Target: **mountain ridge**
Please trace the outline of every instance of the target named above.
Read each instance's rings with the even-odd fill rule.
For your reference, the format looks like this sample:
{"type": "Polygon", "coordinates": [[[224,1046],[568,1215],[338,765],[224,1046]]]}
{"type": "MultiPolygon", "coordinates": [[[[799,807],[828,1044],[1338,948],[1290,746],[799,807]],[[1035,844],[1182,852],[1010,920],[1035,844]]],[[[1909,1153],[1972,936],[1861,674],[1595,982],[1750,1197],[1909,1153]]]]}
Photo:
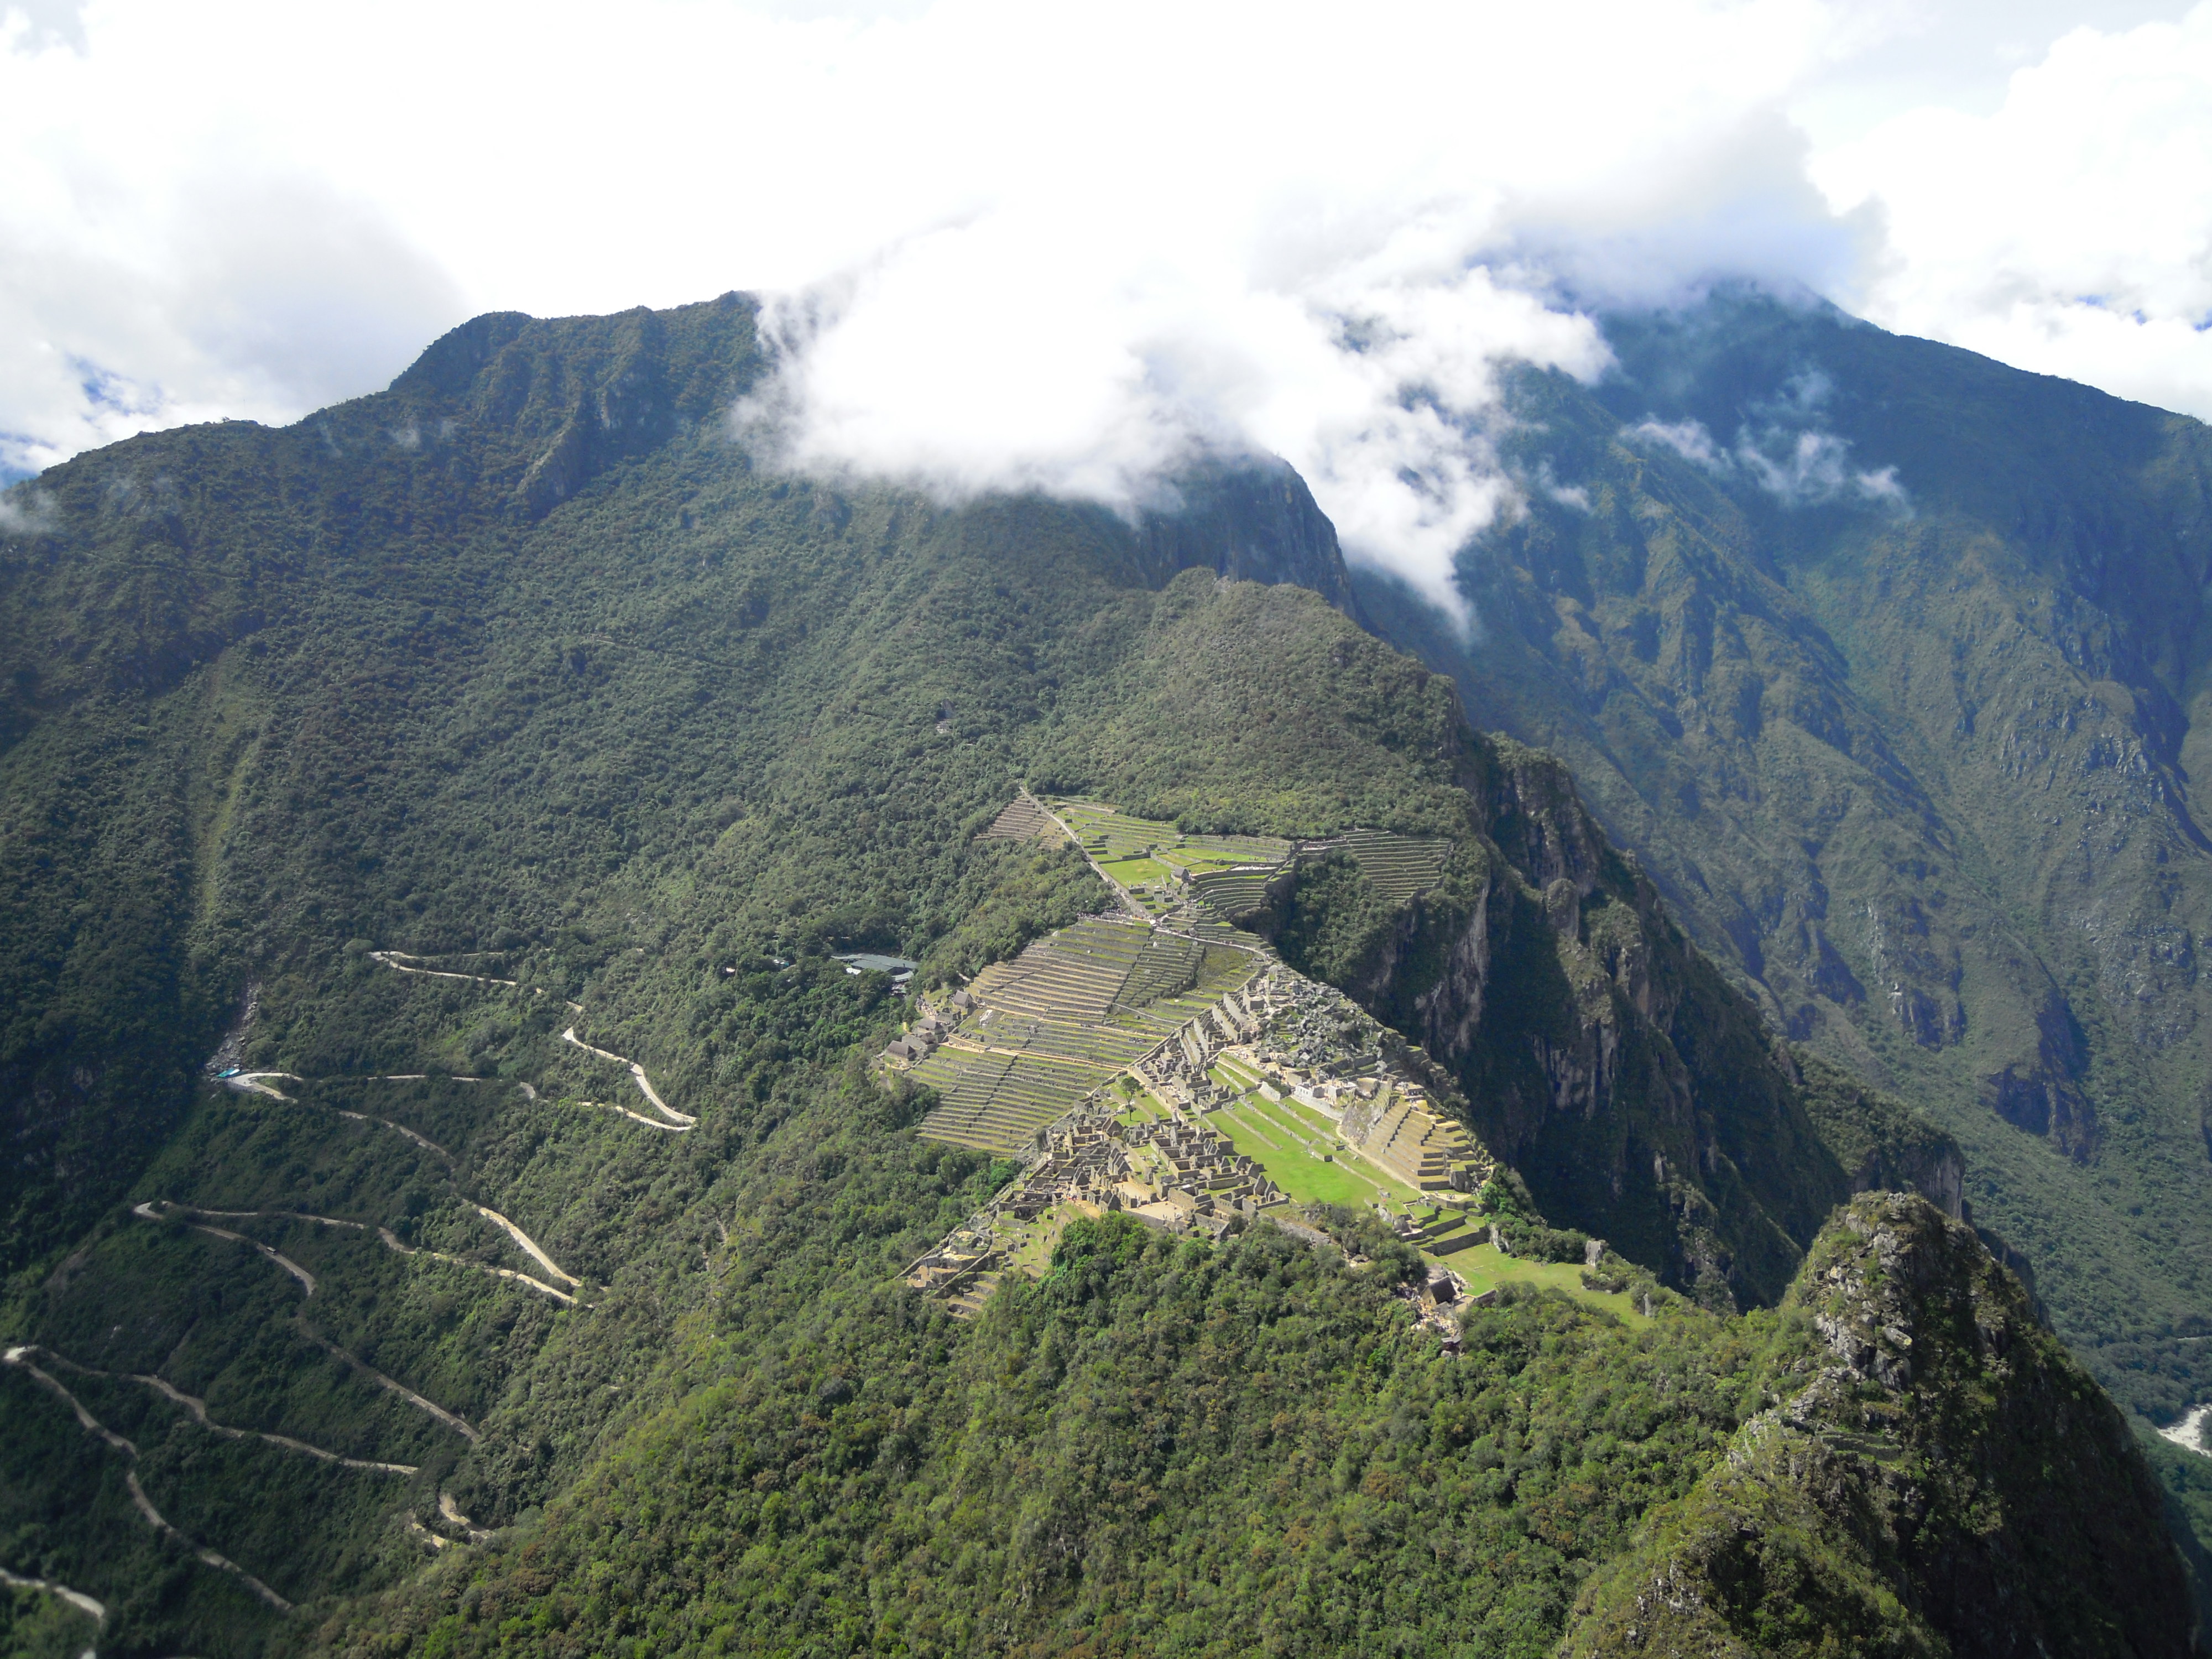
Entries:
{"type": "Polygon", "coordinates": [[[1813,309],[1723,292],[1698,310],[1611,321],[1619,372],[1590,387],[1532,371],[1510,381],[1506,464],[1531,481],[1527,514],[1479,540],[1460,567],[1484,630],[1471,646],[1371,574],[1354,576],[1382,632],[1454,677],[1474,721],[1561,754],[1611,835],[1635,854],[1692,933],[1782,1030],[1875,1085],[1911,1095],[1967,1147],[1970,1206],[2025,1250],[2061,1328],[2133,1407],[2166,1420],[2209,1386],[2191,1341],[2206,1325],[2200,1009],[2208,870],[2188,796],[2201,691],[2212,444],[2198,423],[1813,309]]]}
{"type": "MultiPolygon", "coordinates": [[[[10,740],[1,752],[10,1206],[0,1334],[79,1401],[1,1365],[0,1561],[102,1603],[117,1652],[781,1647],[1047,1651],[1089,1630],[1107,1652],[1196,1651],[1257,1628],[1284,1651],[1479,1638],[1530,1655],[1558,1643],[1582,1583],[1656,1509],[1684,1498],[1747,1420],[1760,1353],[1804,1340],[1775,1304],[1854,1183],[1922,1178],[1948,1202],[1957,1153],[1901,1106],[1792,1053],[1690,944],[1555,761],[1469,729],[1451,681],[1373,637],[1312,498],[1272,464],[1192,480],[1182,526],[1021,496],[950,507],[890,485],[839,488],[761,470],[709,416],[763,370],[744,301],[659,313],[467,325],[396,387],[276,433],[237,423],[140,438],[46,474],[36,528],[0,536],[10,740]],[[1441,1316],[1419,1250],[1369,1212],[1322,1206],[1208,1243],[1089,1217],[966,1322],[901,1276],[1012,1177],[1011,1165],[913,1133],[932,1101],[871,1064],[913,1012],[891,979],[838,958],[882,952],[942,986],[1112,902],[1075,849],[975,839],[1025,781],[1198,830],[1321,839],[1356,826],[1453,842],[1438,886],[1388,896],[1345,857],[1300,866],[1272,921],[1281,952],[1365,993],[1524,1143],[1532,1179],[1490,1183],[1499,1234],[1555,1276],[1645,1274],[1628,1315],[1523,1286],[1441,1316]],[[1537,1045],[1638,1066],[1583,1065],[1555,1100],[1537,1045]],[[1223,1525],[1222,1493],[1265,1471],[1266,1503],[1223,1525]],[[209,1550],[301,1611],[280,1614],[209,1550]],[[1304,569],[1322,589],[1241,579],[1304,569]]],[[[76,1604],[12,1590],[0,1603],[15,1644],[81,1643],[76,1604]]]]}

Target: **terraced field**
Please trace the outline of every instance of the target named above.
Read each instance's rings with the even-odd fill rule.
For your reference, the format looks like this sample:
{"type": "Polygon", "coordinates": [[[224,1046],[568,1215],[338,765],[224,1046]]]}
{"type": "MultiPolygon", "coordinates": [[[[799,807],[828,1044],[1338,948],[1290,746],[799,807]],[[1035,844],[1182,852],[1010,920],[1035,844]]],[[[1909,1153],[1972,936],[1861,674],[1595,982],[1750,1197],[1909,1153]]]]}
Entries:
{"type": "Polygon", "coordinates": [[[1227,946],[1249,941],[1250,935],[1226,922],[1200,916],[1191,921],[1188,930],[1194,938],[1210,945],[1227,946]]]}
{"type": "Polygon", "coordinates": [[[1160,1039],[1150,1027],[1117,1017],[1105,1024],[1091,1024],[1048,1019],[988,1010],[962,1036],[985,1048],[1076,1060],[1120,1067],[1139,1058],[1160,1039]]]}
{"type": "Polygon", "coordinates": [[[1054,799],[1049,808],[1071,830],[1089,854],[1127,888],[1139,894],[1170,889],[1178,878],[1187,878],[1193,895],[1224,924],[1247,917],[1265,906],[1267,884],[1294,854],[1304,859],[1340,850],[1353,858],[1384,898],[1401,903],[1437,885],[1453,844],[1445,838],[1410,836],[1378,830],[1355,829],[1321,840],[1297,843],[1267,836],[1182,835],[1169,823],[1137,818],[1097,802],[1054,799]]]}
{"type": "Polygon", "coordinates": [[[1095,1024],[1192,990],[1208,967],[1208,948],[1205,944],[1127,921],[1091,921],[1075,924],[1048,939],[1036,941],[1014,959],[987,968],[970,989],[994,1010],[1042,1020],[1095,1024]]]}
{"type": "Polygon", "coordinates": [[[1062,832],[1049,813],[1032,798],[1024,793],[1015,798],[977,837],[990,840],[1057,839],[1062,832]]]}
{"type": "Polygon", "coordinates": [[[1028,1145],[1036,1133],[1250,977],[1260,962],[1249,949],[1232,949],[1128,921],[1091,919],[1032,944],[1016,958],[986,968],[969,988],[980,1006],[948,1043],[914,1066],[911,1075],[944,1097],[921,1127],[930,1138],[1011,1153],[1028,1145]]]}
{"type": "Polygon", "coordinates": [[[1048,805],[1095,858],[1105,862],[1146,856],[1171,867],[1194,871],[1248,864],[1278,865],[1292,852],[1291,842],[1276,837],[1182,835],[1169,822],[1139,819],[1099,803],[1055,799],[1048,805]]]}
{"type": "Polygon", "coordinates": [[[1445,838],[1408,836],[1380,830],[1354,830],[1307,846],[1302,851],[1342,850],[1357,860],[1365,878],[1386,898],[1401,903],[1437,885],[1453,844],[1445,838]]]}
{"type": "Polygon", "coordinates": [[[944,1098],[921,1125],[921,1133],[929,1138],[1004,1153],[1014,1153],[1084,1097],[1106,1083],[1118,1067],[1028,1054],[1005,1055],[946,1047],[914,1067],[916,1079],[939,1091],[944,1098]]]}
{"type": "Polygon", "coordinates": [[[1195,980],[1188,990],[1129,1011],[1127,1017],[1158,1033],[1155,1040],[1167,1036],[1187,1021],[1205,1012],[1231,990],[1250,978],[1260,964],[1248,951],[1210,945],[1204,947],[1204,959],[1195,980]]]}
{"type": "Polygon", "coordinates": [[[1194,893],[1225,921],[1232,922],[1261,909],[1267,902],[1267,886],[1281,867],[1279,863],[1266,866],[1249,866],[1194,872],[1189,882],[1194,893]]]}
{"type": "Polygon", "coordinates": [[[1133,963],[1114,1004],[1116,1012],[1136,1012],[1162,1000],[1178,998],[1195,988],[1206,966],[1206,946],[1176,934],[1154,930],[1145,950],[1133,963]]]}
{"type": "Polygon", "coordinates": [[[1046,1018],[1091,1022],[1103,1021],[1114,1006],[1132,969],[1145,953],[1152,931],[1138,924],[1095,921],[1077,923],[1050,938],[1034,942],[1015,958],[985,969],[970,988],[977,997],[996,1009],[1046,1018]]]}

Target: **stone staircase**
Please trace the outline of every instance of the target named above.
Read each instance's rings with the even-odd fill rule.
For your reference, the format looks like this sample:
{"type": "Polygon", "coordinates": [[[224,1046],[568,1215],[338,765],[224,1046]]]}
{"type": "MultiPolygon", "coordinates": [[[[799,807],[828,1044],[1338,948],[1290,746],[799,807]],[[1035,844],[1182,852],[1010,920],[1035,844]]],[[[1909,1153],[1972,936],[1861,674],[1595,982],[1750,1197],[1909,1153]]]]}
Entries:
{"type": "Polygon", "coordinates": [[[1452,1169],[1473,1163],[1478,1151],[1461,1127],[1408,1103],[1398,1103],[1389,1106],[1364,1139],[1363,1148],[1367,1156],[1421,1191],[1444,1190],[1453,1186],[1452,1169]]]}
{"type": "Polygon", "coordinates": [[[995,1291],[1003,1276],[1003,1270],[993,1270],[976,1276],[947,1301],[948,1310],[954,1317],[964,1320],[973,1320],[995,1291]]]}

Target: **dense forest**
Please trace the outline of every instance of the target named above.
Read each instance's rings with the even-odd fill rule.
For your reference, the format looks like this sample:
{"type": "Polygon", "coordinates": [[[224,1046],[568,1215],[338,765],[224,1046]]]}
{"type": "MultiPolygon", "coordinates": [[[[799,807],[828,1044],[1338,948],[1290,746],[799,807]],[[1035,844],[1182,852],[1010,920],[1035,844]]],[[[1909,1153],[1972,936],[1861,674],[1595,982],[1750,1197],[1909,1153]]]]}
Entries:
{"type": "MultiPolygon", "coordinates": [[[[1948,1548],[2025,1595],[2041,1547],[1991,1566],[1970,1540],[2087,1492],[2112,1529],[2081,1566],[2077,1651],[2186,1651],[2185,1581],[2130,1436],[1955,1212],[1958,1149],[1907,1108],[1773,1036],[1603,835],[1555,761],[1468,729],[1451,684],[1361,629],[1324,519],[1279,467],[1210,479],[1179,525],[1025,497],[946,507],[893,487],[834,489],[758,469],[720,417],[762,365],[748,301],[561,323],[487,317],[442,340],[390,390],[276,433],[240,422],[151,435],[71,462],[12,495],[0,542],[0,637],[10,641],[0,761],[0,1107],[7,1115],[0,1566],[97,1601],[101,1652],[1542,1652],[1619,1614],[1601,1566],[1652,1559],[1779,1402],[1824,1387],[1905,1421],[1925,1389],[2035,1400],[2094,1456],[1996,1466],[1899,1554],[1859,1537],[1821,1545],[1963,1654],[1980,1646],[1914,1563],[1948,1548]],[[975,839],[1022,783],[1210,830],[1313,836],[1359,826],[1451,838],[1448,880],[1423,900],[1383,904],[1340,863],[1313,866],[1267,921],[1285,957],[1344,986],[1466,1083],[1473,1127],[1521,1168],[1508,1193],[1524,1239],[1601,1234],[1660,1285],[1636,1321],[1519,1289],[1467,1313],[1460,1353],[1414,1328],[1402,1292],[1419,1260],[1360,1213],[1316,1212],[1324,1244],[1262,1221],[1218,1246],[1166,1239],[1117,1217],[1069,1229],[1041,1279],[1012,1281],[969,1324],[899,1275],[1012,1170],[913,1134],[930,1099],[866,1066],[910,1010],[890,980],[836,953],[896,953],[942,984],[1105,903],[1104,888],[1073,850],[975,839]],[[1931,1341],[1923,1375],[1853,1374],[1817,1298],[1881,1271],[1835,1241],[1893,1224],[1836,1210],[1863,1188],[1917,1189],[1913,1223],[1974,1285],[2003,1351],[1931,1341]]],[[[0,1606],[15,1650],[82,1652],[92,1616],[49,1590],[15,1586],[0,1606]]],[[[1934,1481],[1910,1437],[1844,1445],[1840,1491],[1934,1481]]],[[[1792,1628],[1804,1586],[1777,1575],[1739,1612],[1792,1628]]]]}

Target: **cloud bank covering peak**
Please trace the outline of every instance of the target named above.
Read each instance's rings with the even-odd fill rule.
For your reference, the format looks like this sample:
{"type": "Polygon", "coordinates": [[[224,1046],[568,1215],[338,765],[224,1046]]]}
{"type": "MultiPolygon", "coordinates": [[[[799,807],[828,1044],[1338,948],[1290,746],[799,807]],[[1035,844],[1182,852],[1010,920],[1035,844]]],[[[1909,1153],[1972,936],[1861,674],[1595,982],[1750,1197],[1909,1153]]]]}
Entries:
{"type": "MultiPolygon", "coordinates": [[[[2007,9],[1769,0],[1085,7],[964,0],[873,9],[651,0],[615,14],[580,6],[162,7],[143,0],[0,9],[0,473],[17,475],[142,428],[228,414],[280,421],[382,384],[443,327],[485,308],[560,313],[684,301],[738,286],[764,295],[781,370],[744,419],[748,440],[798,468],[913,479],[948,496],[1023,487],[1141,506],[1194,456],[1268,450],[1304,472],[1351,551],[1456,611],[1451,555],[1516,496],[1491,459],[1501,364],[1528,361],[1589,379],[1607,366],[1595,309],[1668,303],[1723,277],[1819,292],[1862,315],[2201,414],[2211,414],[2212,4],[2099,29],[2038,0],[2007,9]]],[[[1880,491],[1835,456],[1706,438],[1729,465],[1772,467],[1776,489],[1880,491]]]]}

